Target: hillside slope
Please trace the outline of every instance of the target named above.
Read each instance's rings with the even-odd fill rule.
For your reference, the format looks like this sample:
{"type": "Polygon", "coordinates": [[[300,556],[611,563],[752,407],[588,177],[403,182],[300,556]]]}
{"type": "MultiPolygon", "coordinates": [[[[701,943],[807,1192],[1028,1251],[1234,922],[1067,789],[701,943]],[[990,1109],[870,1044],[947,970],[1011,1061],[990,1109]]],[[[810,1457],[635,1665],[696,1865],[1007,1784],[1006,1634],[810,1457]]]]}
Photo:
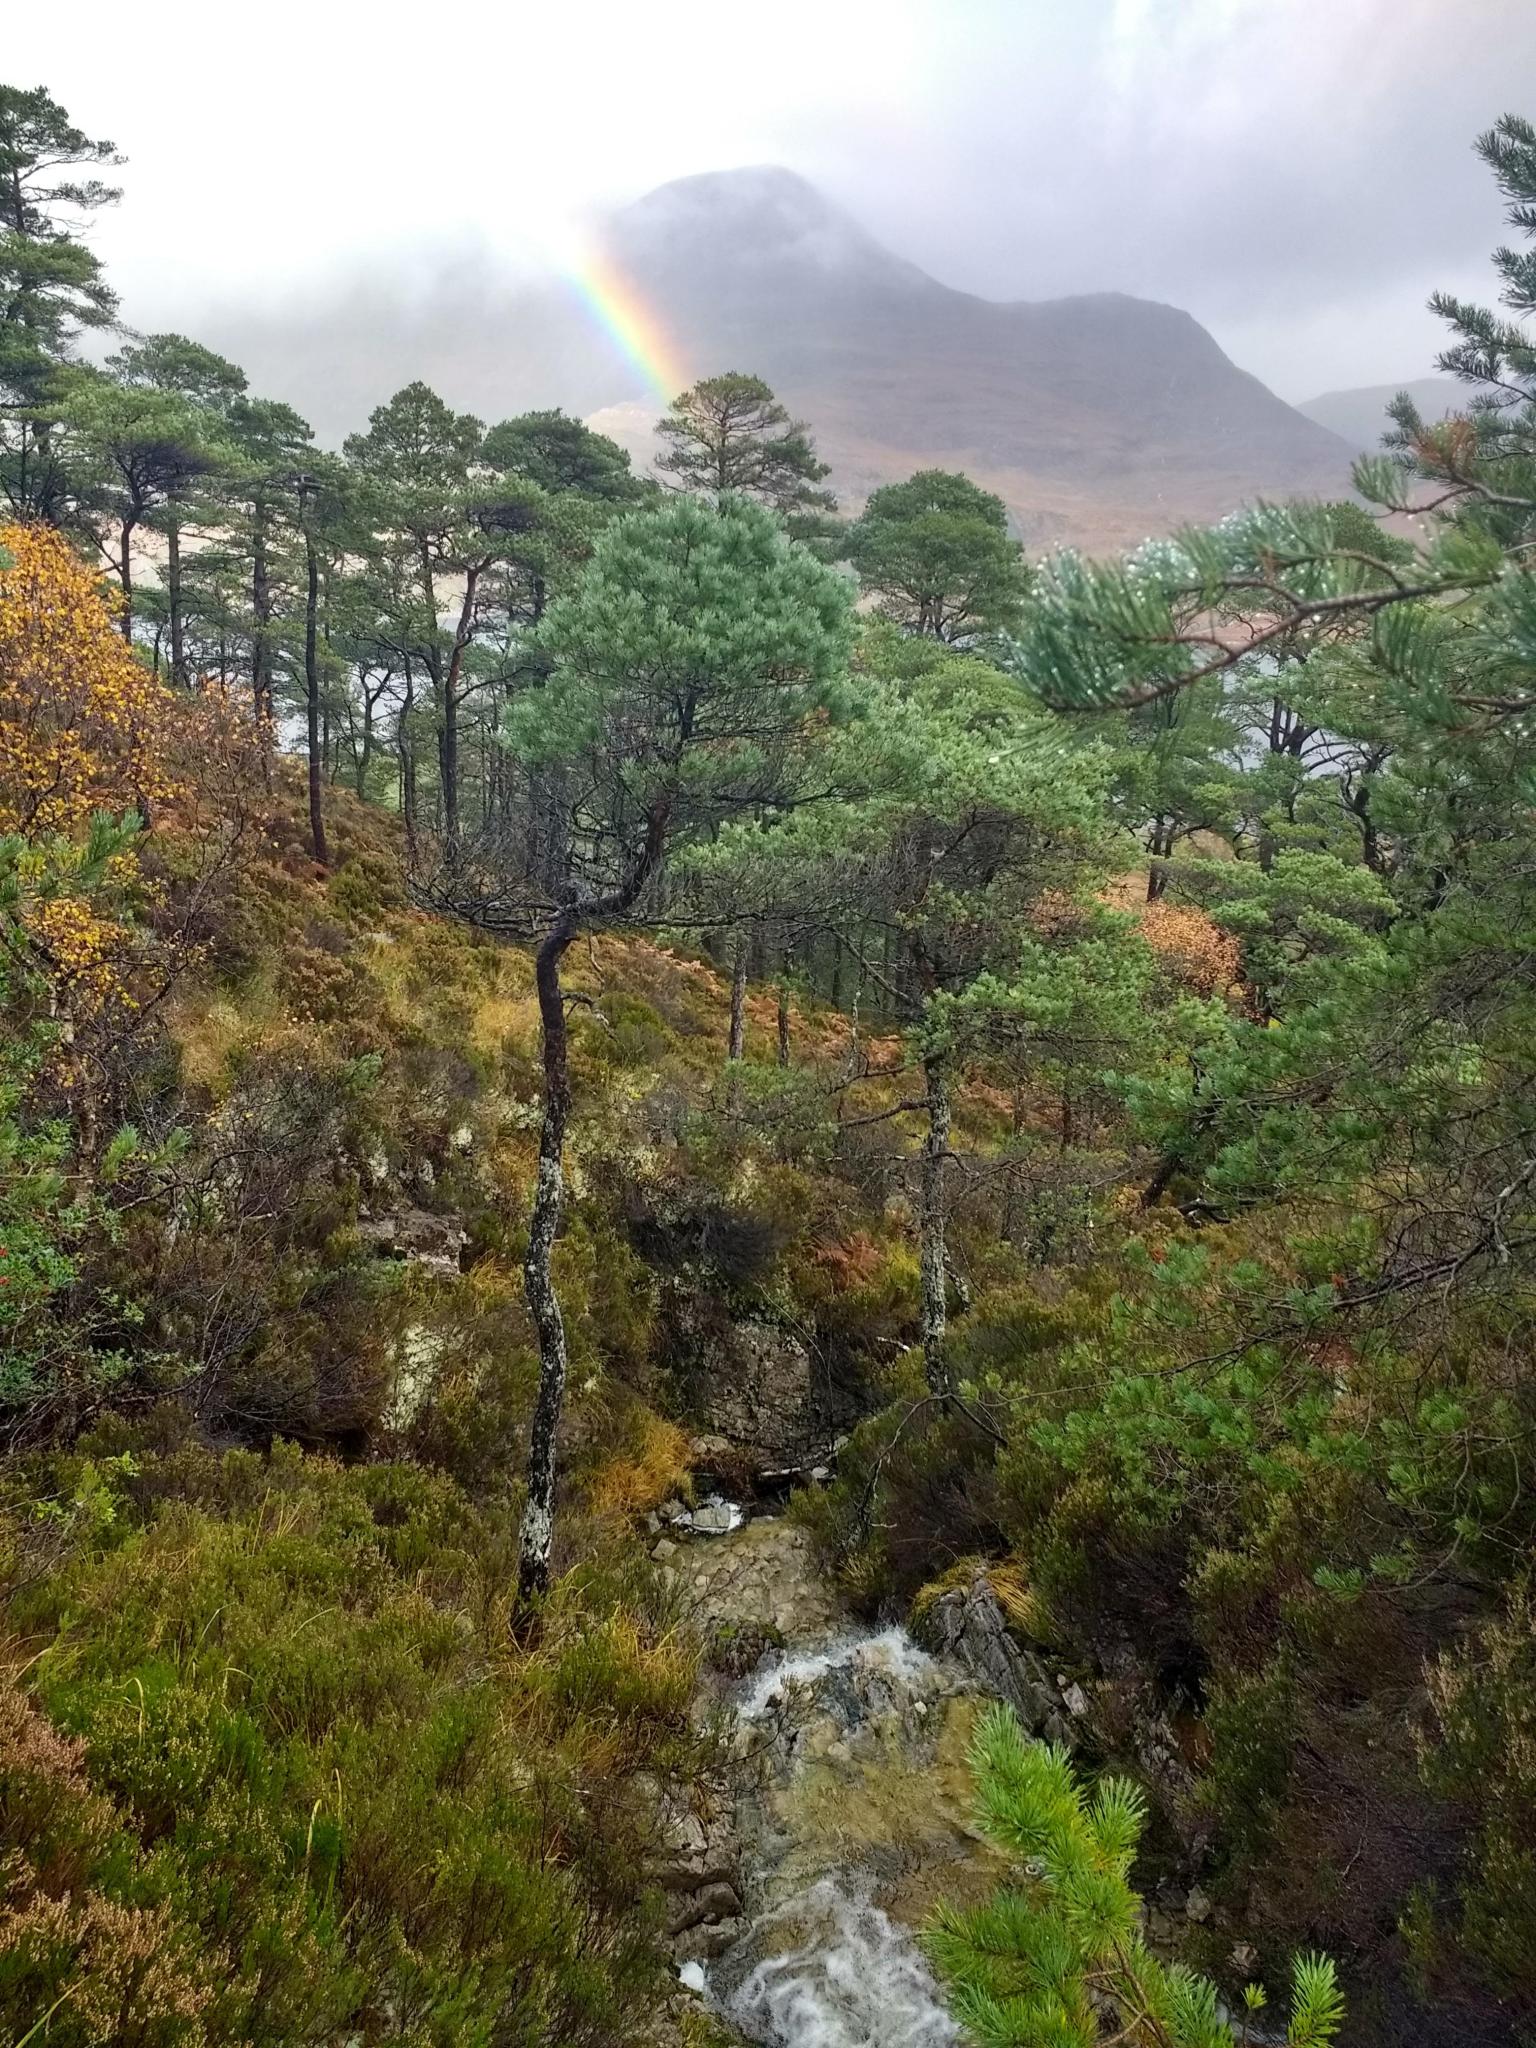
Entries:
{"type": "Polygon", "coordinates": [[[1304,402],[1295,409],[1354,448],[1366,452],[1375,452],[1389,424],[1385,409],[1398,392],[1405,389],[1426,419],[1433,421],[1464,406],[1469,392],[1455,377],[1435,376],[1393,384],[1384,384],[1326,392],[1304,402]]]}
{"type": "Polygon", "coordinates": [[[1338,490],[1346,477],[1346,448],[1234,365],[1197,321],[1176,308],[1111,292],[1043,302],[997,303],[947,288],[878,244],[799,176],[768,168],[688,178],[659,189],[619,216],[612,226],[612,256],[679,339],[692,368],[749,367],[768,378],[813,424],[838,486],[852,498],[926,463],[966,469],[1004,496],[1026,541],[1119,545],[1189,518],[1216,517],[1247,496],[1338,490]]]}

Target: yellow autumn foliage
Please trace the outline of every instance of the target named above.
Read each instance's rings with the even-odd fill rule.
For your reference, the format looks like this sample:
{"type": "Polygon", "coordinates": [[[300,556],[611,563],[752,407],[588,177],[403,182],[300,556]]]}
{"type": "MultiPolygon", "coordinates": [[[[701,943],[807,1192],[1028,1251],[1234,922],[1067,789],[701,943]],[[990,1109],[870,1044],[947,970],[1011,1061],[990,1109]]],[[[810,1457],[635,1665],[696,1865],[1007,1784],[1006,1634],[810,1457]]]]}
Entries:
{"type": "Polygon", "coordinates": [[[97,577],[59,533],[40,526],[0,525],[0,831],[32,840],[80,834],[95,813],[120,814],[166,803],[181,793],[167,766],[166,729],[174,699],[124,642],[97,577]]]}

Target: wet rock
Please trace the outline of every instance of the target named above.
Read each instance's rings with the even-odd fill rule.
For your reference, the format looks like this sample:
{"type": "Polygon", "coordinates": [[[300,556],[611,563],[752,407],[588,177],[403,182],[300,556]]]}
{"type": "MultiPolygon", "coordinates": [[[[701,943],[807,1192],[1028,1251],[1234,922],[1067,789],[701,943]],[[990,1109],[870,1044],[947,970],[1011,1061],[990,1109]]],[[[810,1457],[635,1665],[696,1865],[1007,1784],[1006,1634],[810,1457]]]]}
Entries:
{"type": "Polygon", "coordinates": [[[695,1619],[707,1642],[723,1631],[742,1646],[741,1657],[731,1657],[732,1676],[741,1676],[750,1665],[742,1661],[751,1642],[759,1652],[791,1642],[817,1641],[830,1633],[841,1616],[836,1597],[819,1574],[808,1533],[785,1519],[763,1516],[750,1521],[733,1533],[689,1546],[695,1619]]]}
{"type": "Polygon", "coordinates": [[[812,1370],[810,1353],[795,1335],[762,1320],[733,1323],[714,1336],[695,1390],[695,1401],[706,1431],[744,1453],[763,1471],[795,1469],[812,1455],[817,1433],[812,1403],[812,1370]]]}
{"type": "Polygon", "coordinates": [[[726,1922],[738,1918],[741,1911],[741,1900],[732,1884],[722,1880],[709,1883],[682,1898],[670,1918],[667,1931],[674,1938],[701,1924],[726,1922]]]}
{"type": "Polygon", "coordinates": [[[917,1628],[921,1639],[934,1650],[952,1656],[984,1689],[1013,1706],[1025,1728],[1032,1733],[1050,1732],[1050,1739],[1072,1743],[1075,1735],[1062,1714],[1063,1701],[1045,1665],[1014,1633],[984,1571],[979,1570],[969,1582],[949,1589],[933,1601],[917,1628]]]}
{"type": "MultiPolygon", "coordinates": [[[[713,1961],[724,1955],[739,1942],[746,1928],[746,1922],[740,1917],[714,1922],[701,1922],[672,1937],[670,1946],[674,1958],[683,1969],[689,1965],[713,1961]]],[[[704,1988],[701,1979],[697,1988],[704,1988]]]]}
{"type": "Polygon", "coordinates": [[[677,1518],[677,1525],[697,1534],[708,1535],[724,1535],[739,1527],[743,1519],[743,1511],[737,1504],[715,1497],[677,1518]]]}

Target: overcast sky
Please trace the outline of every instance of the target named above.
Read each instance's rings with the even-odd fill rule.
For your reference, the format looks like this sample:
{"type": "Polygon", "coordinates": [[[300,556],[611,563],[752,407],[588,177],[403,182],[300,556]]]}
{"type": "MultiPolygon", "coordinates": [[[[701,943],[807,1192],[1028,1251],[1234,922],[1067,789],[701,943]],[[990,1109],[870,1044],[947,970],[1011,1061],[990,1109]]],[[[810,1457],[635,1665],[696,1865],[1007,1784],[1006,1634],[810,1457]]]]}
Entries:
{"type": "Polygon", "coordinates": [[[691,171],[779,161],[811,176],[895,248],[949,283],[1001,298],[1119,288],[1191,310],[1239,362],[1293,400],[1336,386],[1405,380],[1430,370],[1439,330],[1423,303],[1435,285],[1490,297],[1487,253],[1502,234],[1498,200],[1469,143],[1504,110],[1536,114],[1536,0],[769,0],[446,0],[434,8],[392,0],[162,0],[147,10],[76,0],[67,9],[13,9],[0,44],[0,75],[18,85],[45,84],[90,134],[111,136],[127,156],[122,206],[94,232],[134,325],[196,329],[201,311],[338,291],[365,272],[422,292],[440,264],[535,265],[564,244],[568,222],[691,171]]]}

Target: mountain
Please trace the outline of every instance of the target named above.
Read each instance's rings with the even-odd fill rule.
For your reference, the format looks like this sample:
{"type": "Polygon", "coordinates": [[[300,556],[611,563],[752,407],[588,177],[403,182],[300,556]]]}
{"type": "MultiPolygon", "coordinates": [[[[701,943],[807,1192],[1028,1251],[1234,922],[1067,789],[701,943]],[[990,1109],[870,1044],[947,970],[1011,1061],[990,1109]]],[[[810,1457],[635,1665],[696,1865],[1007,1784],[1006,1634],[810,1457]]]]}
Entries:
{"type": "Polygon", "coordinates": [[[1406,390],[1426,420],[1432,422],[1466,406],[1468,389],[1455,378],[1444,376],[1327,392],[1298,405],[1297,410],[1342,439],[1357,452],[1377,452],[1389,424],[1385,407],[1401,391],[1406,390]]]}
{"type": "Polygon", "coordinates": [[[692,368],[753,368],[812,424],[838,487],[850,499],[922,465],[962,468],[1003,495],[1026,542],[1118,546],[1188,519],[1214,518],[1254,494],[1336,493],[1347,487],[1349,448],[1236,367],[1195,319],[1176,308],[1111,292],[1044,302],[995,302],[950,289],[886,249],[796,174],[768,167],[682,179],[647,196],[611,223],[609,254],[681,342],[692,368]]]}
{"type": "MultiPolygon", "coordinates": [[[[658,188],[608,223],[605,270],[670,343],[680,373],[690,378],[732,368],[761,374],[812,427],[845,505],[923,465],[962,468],[1004,497],[1026,544],[1116,548],[1188,520],[1213,519],[1253,495],[1336,494],[1346,489],[1353,446],[1286,404],[1235,364],[1187,312],[1114,292],[1043,301],[996,302],[949,288],[887,248],[800,176],[773,166],[694,176],[658,188]]],[[[529,406],[560,404],[611,425],[643,451],[657,405],[644,376],[567,282],[506,282],[469,263],[406,295],[377,284],[327,307],[228,319],[207,337],[246,364],[258,386],[287,395],[334,439],[409,377],[424,376],[454,402],[492,419],[529,406]]]]}

